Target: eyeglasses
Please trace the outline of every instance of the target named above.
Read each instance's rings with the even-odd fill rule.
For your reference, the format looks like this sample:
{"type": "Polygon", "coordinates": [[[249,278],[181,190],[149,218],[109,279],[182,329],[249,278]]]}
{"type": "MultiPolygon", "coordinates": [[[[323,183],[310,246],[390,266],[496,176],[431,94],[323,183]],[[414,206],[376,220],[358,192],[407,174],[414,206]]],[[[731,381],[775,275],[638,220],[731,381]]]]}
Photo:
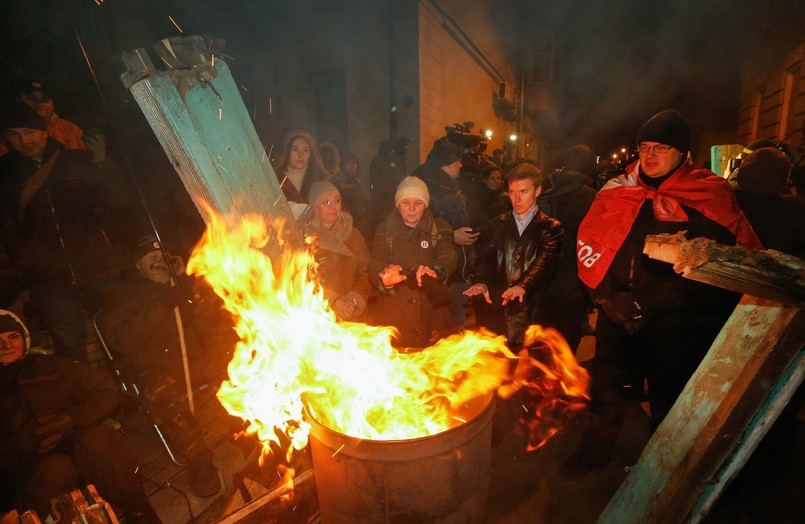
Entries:
{"type": "Polygon", "coordinates": [[[656,144],[652,146],[646,145],[641,143],[638,147],[639,154],[643,154],[647,153],[651,151],[656,154],[664,154],[668,152],[672,147],[672,146],[661,144],[656,144]]]}

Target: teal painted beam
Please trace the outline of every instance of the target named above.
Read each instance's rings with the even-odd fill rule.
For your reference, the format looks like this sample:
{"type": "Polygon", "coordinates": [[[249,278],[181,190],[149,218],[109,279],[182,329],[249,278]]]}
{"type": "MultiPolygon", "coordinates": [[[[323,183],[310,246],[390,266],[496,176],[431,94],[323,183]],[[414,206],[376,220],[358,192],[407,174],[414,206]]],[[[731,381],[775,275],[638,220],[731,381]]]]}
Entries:
{"type": "Polygon", "coordinates": [[[127,71],[121,77],[139,105],[204,220],[208,225],[214,213],[236,225],[245,214],[259,214],[270,220],[283,219],[284,234],[291,243],[303,247],[302,236],[292,214],[226,62],[212,57],[204,48],[201,37],[168,38],[157,43],[155,49],[169,69],[161,71],[156,69],[145,51],[141,49],[122,55],[127,71]]]}
{"type": "Polygon", "coordinates": [[[728,485],[740,471],[801,385],[805,376],[805,353],[800,351],[792,363],[777,383],[768,400],[761,408],[741,437],[739,446],[724,464],[714,477],[719,480],[708,485],[692,510],[688,521],[692,523],[702,522],[728,485]]]}
{"type": "Polygon", "coordinates": [[[792,364],[805,343],[805,312],[800,308],[745,295],[714,342],[707,355],[686,386],[672,409],[649,441],[637,463],[598,519],[600,523],[684,522],[688,518],[711,483],[728,481],[716,477],[721,467],[738,447],[743,434],[770,396],[771,388],[792,364]]]}

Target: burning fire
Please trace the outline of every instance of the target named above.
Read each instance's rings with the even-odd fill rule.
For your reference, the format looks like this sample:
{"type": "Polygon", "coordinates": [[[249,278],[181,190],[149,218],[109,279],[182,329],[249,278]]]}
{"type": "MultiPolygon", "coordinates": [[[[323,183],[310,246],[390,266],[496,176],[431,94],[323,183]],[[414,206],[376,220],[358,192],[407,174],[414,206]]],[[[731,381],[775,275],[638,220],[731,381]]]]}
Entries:
{"type": "Polygon", "coordinates": [[[583,409],[590,398],[588,392],[590,379],[586,370],[579,366],[569,346],[560,333],[553,329],[532,325],[527,330],[524,343],[527,348],[520,351],[520,358],[511,383],[501,387],[497,392],[501,397],[508,398],[515,394],[519,389],[523,389],[521,423],[528,428],[528,436],[527,451],[533,451],[540,448],[568,422],[574,412],[583,409]]]}
{"type": "MultiPolygon", "coordinates": [[[[233,315],[240,340],[228,368],[229,379],[223,383],[217,395],[227,411],[250,422],[249,432],[256,434],[268,453],[272,443],[282,448],[280,433],[291,442],[287,455],[307,444],[309,427],[304,414],[305,410],[322,424],[338,432],[358,438],[378,440],[408,439],[434,434],[465,422],[453,416],[450,410],[473,398],[494,391],[511,379],[509,375],[513,355],[505,345],[505,338],[484,330],[452,336],[423,351],[407,354],[395,350],[390,343],[392,328],[336,321],[315,279],[314,260],[307,250],[279,249],[272,260],[265,251],[282,245],[281,227],[270,227],[261,216],[249,216],[232,228],[219,217],[213,217],[207,231],[188,262],[188,273],[203,275],[233,315]]],[[[568,349],[568,355],[561,355],[559,369],[539,368],[541,378],[551,381],[568,377],[563,366],[582,373],[568,349]]],[[[568,388],[545,387],[544,394],[568,394],[568,388]]]]}

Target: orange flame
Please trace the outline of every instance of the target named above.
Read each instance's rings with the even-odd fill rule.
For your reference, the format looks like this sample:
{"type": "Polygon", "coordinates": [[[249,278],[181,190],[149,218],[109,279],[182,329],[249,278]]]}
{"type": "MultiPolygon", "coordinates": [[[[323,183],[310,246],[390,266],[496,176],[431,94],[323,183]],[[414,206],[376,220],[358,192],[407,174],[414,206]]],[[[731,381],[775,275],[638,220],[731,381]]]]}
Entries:
{"type": "Polygon", "coordinates": [[[223,383],[217,395],[227,411],[250,422],[249,431],[259,438],[266,454],[271,452],[272,443],[282,449],[284,439],[288,439],[287,457],[307,444],[309,426],[303,415],[305,410],[328,428],[354,437],[377,440],[408,439],[437,433],[464,422],[452,416],[450,410],[469,400],[497,389],[509,379],[510,361],[515,358],[505,345],[505,338],[483,330],[452,336],[421,352],[405,354],[391,347],[392,328],[336,321],[315,278],[315,260],[306,250],[280,249],[282,224],[269,227],[261,216],[248,216],[232,227],[212,213],[208,229],[188,263],[188,273],[203,275],[233,315],[240,340],[228,368],[229,379],[223,383]]]}
{"type": "Polygon", "coordinates": [[[525,348],[519,354],[520,358],[512,383],[499,389],[498,393],[506,399],[522,389],[522,413],[519,422],[528,428],[528,435],[527,451],[534,451],[543,445],[569,422],[574,412],[581,410],[585,407],[590,398],[588,393],[590,378],[586,370],[579,365],[565,339],[554,329],[533,325],[528,328],[525,338],[525,348]]]}

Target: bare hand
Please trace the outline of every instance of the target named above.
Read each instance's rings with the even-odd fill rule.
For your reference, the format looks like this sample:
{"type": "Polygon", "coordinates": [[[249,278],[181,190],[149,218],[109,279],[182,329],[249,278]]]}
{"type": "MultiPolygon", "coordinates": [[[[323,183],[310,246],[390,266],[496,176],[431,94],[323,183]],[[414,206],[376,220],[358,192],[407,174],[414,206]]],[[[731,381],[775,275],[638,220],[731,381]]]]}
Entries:
{"type": "Polygon", "coordinates": [[[471,232],[473,228],[467,227],[462,227],[453,231],[454,238],[454,242],[458,245],[465,246],[472,245],[478,238],[480,234],[479,232],[471,232]]]}
{"type": "Polygon", "coordinates": [[[416,272],[416,276],[417,282],[420,287],[422,286],[422,276],[427,275],[433,278],[438,278],[437,274],[434,270],[427,266],[420,265],[416,272]]]}
{"type": "Polygon", "coordinates": [[[389,288],[407,279],[406,276],[401,274],[402,270],[403,270],[401,266],[394,264],[390,264],[380,273],[378,275],[382,282],[385,288],[389,288]]]}
{"type": "Polygon", "coordinates": [[[485,300],[488,304],[492,304],[491,298],[490,298],[487,286],[484,284],[474,284],[464,292],[464,296],[465,295],[469,297],[475,296],[480,294],[484,296],[485,300]]]}
{"type": "Polygon", "coordinates": [[[83,139],[84,143],[92,156],[92,162],[103,162],[106,157],[106,147],[104,135],[100,133],[84,134],[83,139]]]}
{"type": "Polygon", "coordinates": [[[336,314],[336,316],[339,320],[343,320],[351,318],[355,313],[357,306],[354,300],[342,298],[338,298],[333,305],[333,308],[336,314]]]}
{"type": "Polygon", "coordinates": [[[518,285],[516,285],[509,288],[503,292],[501,296],[503,300],[501,304],[505,306],[508,302],[513,301],[517,298],[522,304],[525,293],[525,289],[518,285]]]}

